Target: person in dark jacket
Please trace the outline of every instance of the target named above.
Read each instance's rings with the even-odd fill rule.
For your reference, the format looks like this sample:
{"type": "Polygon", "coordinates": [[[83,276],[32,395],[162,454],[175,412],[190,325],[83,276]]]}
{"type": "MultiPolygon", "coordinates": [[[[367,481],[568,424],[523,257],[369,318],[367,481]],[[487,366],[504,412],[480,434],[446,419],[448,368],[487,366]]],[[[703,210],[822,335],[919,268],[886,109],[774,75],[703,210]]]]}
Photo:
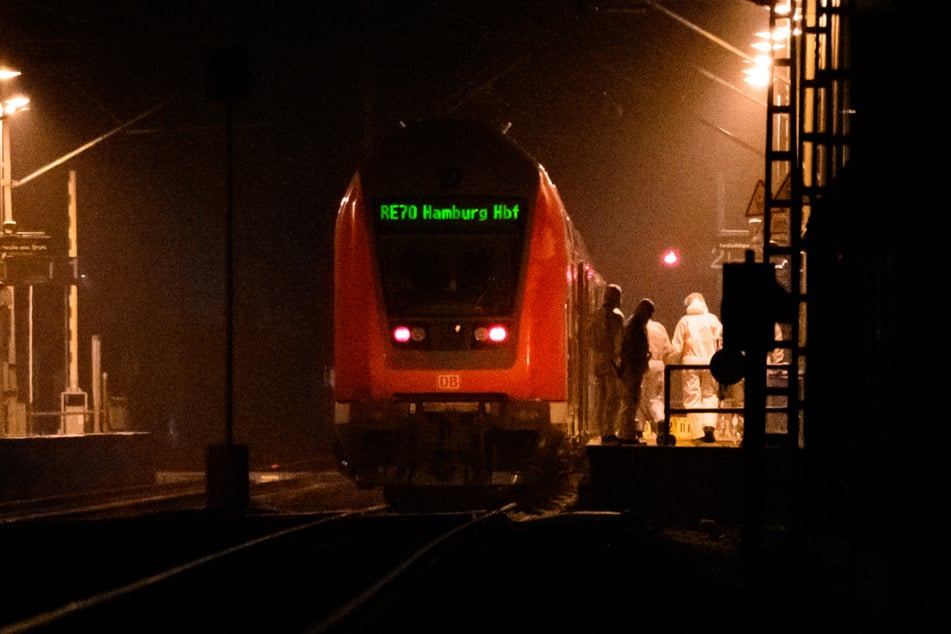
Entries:
{"type": "Polygon", "coordinates": [[[641,395],[641,388],[644,376],[649,368],[649,361],[651,356],[647,331],[647,326],[654,309],[653,303],[647,298],[640,300],[635,310],[625,322],[622,337],[619,377],[622,385],[620,414],[620,435],[621,443],[642,444],[644,421],[638,417],[641,395]]]}
{"type": "Polygon", "coordinates": [[[594,417],[602,443],[617,442],[616,426],[620,402],[619,397],[620,389],[617,368],[618,367],[624,316],[620,308],[621,298],[621,288],[615,284],[610,284],[605,289],[601,306],[592,313],[587,326],[596,388],[594,417]]]}

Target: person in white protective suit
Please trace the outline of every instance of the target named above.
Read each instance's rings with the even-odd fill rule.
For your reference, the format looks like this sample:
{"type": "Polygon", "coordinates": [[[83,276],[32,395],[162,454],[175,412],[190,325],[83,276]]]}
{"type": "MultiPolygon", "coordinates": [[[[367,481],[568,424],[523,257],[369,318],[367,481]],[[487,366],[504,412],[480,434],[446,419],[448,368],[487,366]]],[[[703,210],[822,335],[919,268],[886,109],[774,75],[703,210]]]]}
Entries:
{"type": "Polygon", "coordinates": [[[639,414],[644,421],[649,421],[651,434],[669,433],[669,426],[661,428],[667,422],[664,401],[665,382],[664,377],[665,359],[670,355],[673,349],[670,337],[666,328],[661,322],[653,319],[655,305],[648,298],[640,301],[650,303],[650,313],[651,317],[647,322],[646,326],[649,349],[651,353],[647,371],[643,377],[639,414]]]}
{"type": "MultiPolygon", "coordinates": [[[[723,327],[718,317],[710,312],[701,293],[692,292],[685,299],[685,312],[676,325],[671,339],[672,351],[666,358],[667,363],[679,363],[685,365],[709,365],[712,357],[721,345],[723,327]]],[[[684,369],[681,374],[683,402],[683,408],[717,408],[719,404],[717,383],[708,368],[684,369]]],[[[693,441],[715,442],[714,432],[718,414],[714,412],[687,414],[693,441]]]]}

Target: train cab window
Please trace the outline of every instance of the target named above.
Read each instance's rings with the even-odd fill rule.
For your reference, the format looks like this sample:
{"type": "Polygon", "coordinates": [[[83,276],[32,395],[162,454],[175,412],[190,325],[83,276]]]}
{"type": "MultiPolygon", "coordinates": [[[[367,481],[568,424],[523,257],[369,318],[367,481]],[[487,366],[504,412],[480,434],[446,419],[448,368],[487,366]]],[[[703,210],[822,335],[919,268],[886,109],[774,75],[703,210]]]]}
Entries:
{"type": "Polygon", "coordinates": [[[490,201],[456,200],[451,202],[423,203],[384,203],[375,205],[375,229],[384,297],[390,317],[479,315],[490,316],[510,316],[514,308],[521,259],[524,230],[524,206],[515,201],[490,201]],[[439,215],[439,211],[452,212],[455,216],[439,215]]]}
{"type": "Polygon", "coordinates": [[[386,236],[380,240],[381,277],[388,312],[391,316],[480,314],[489,315],[510,315],[513,309],[520,257],[520,241],[512,236],[460,236],[456,235],[428,236],[422,241],[419,236],[401,236],[386,236]]]}

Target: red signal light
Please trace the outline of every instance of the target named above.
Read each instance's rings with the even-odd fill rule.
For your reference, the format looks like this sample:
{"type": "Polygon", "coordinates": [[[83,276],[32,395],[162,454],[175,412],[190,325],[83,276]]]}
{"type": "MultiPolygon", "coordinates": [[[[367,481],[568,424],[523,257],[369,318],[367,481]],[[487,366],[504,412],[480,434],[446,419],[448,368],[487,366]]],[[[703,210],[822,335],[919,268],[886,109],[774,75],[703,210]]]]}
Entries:
{"type": "Polygon", "coordinates": [[[662,262],[665,267],[672,268],[678,266],[680,262],[680,257],[679,253],[676,249],[670,248],[665,250],[662,256],[662,262]]]}

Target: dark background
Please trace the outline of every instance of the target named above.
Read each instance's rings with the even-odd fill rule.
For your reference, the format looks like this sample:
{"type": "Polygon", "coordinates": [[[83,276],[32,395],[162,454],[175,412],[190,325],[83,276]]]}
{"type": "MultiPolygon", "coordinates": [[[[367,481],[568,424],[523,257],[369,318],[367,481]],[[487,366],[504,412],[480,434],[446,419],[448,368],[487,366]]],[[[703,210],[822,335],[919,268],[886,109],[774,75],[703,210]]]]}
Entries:
{"type": "MultiPolygon", "coordinates": [[[[24,73],[3,90],[29,95],[31,109],[9,118],[13,179],[22,180],[89,143],[90,147],[13,189],[13,213],[21,231],[46,231],[62,254],[66,249],[68,171],[77,173],[78,253],[84,281],[79,290],[80,387],[90,393],[90,341],[99,334],[111,394],[128,397],[132,427],[165,435],[181,447],[183,460],[200,466],[206,444],[224,439],[226,423],[227,142],[225,102],[208,100],[207,61],[210,52],[234,48],[248,55],[249,93],[233,104],[234,439],[250,446],[252,466],[292,462],[329,447],[331,398],[324,379],[332,360],[331,256],[336,209],[357,163],[373,140],[402,121],[457,114],[513,124],[509,134],[546,166],[605,278],[623,286],[626,314],[643,295],[655,299],[658,318],[672,330],[689,292],[702,291],[714,312],[720,309],[720,271],[713,267],[718,229],[747,229],[745,210],[764,168],[765,94],[742,83],[746,60],[717,40],[751,55],[755,32],[767,28],[768,11],[748,0],[671,0],[654,7],[644,2],[469,1],[335,2],[60,2],[5,0],[0,6],[0,62],[24,73]],[[679,248],[684,261],[675,271],[662,268],[659,255],[668,246],[679,248]]],[[[36,286],[34,300],[34,382],[36,410],[56,410],[66,382],[63,287],[36,286]]],[[[25,392],[25,289],[17,290],[17,321],[22,399],[25,392]]]]}

